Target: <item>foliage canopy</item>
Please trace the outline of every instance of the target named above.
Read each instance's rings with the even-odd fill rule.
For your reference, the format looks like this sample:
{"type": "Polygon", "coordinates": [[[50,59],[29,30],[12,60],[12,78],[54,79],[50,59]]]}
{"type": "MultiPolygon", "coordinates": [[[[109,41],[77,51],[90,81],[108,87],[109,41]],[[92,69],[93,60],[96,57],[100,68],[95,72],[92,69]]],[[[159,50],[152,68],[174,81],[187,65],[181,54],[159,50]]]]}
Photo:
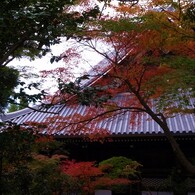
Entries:
{"type": "MultiPolygon", "coordinates": [[[[79,79],[68,84],[63,82],[63,80],[59,80],[59,90],[56,97],[57,101],[61,100],[72,105],[79,102],[83,105],[90,106],[85,114],[80,116],[76,113],[73,117],[62,118],[62,122],[61,126],[75,126],[80,127],[77,131],[89,131],[88,124],[95,128],[98,122],[105,119],[127,111],[132,113],[130,123],[135,124],[135,122],[143,111],[160,126],[170,143],[177,158],[183,167],[193,174],[195,173],[195,168],[186,158],[170,131],[167,121],[167,119],[179,113],[186,114],[192,114],[194,110],[192,103],[195,93],[194,89],[195,83],[195,48],[194,13],[194,6],[193,1],[168,1],[160,1],[152,0],[143,5],[137,1],[132,7],[132,2],[126,2],[113,5],[111,1],[107,5],[115,9],[116,15],[102,14],[97,21],[91,22],[90,29],[81,33],[77,34],[79,42],[84,46],[88,47],[104,57],[108,62],[108,66],[101,65],[94,70],[92,75],[85,75],[79,79]],[[117,103],[111,100],[119,93],[127,93],[131,96],[126,101],[117,103]],[[110,46],[109,54],[105,53],[102,47],[98,48],[95,43],[103,41],[106,46],[110,46]],[[88,86],[82,86],[82,80],[92,80],[88,86]],[[85,40],[80,40],[81,35],[85,40]],[[79,120],[83,125],[79,125],[79,120]]],[[[56,98],[52,96],[52,101],[56,98]]],[[[73,127],[74,132],[77,130],[73,127]]]]}
{"type": "MultiPolygon", "coordinates": [[[[60,37],[63,36],[69,38],[74,36],[75,32],[79,31],[85,28],[85,24],[96,17],[99,11],[98,6],[91,7],[80,11],[75,11],[82,1],[66,0],[45,0],[41,1],[31,0],[2,0],[0,10],[0,77],[3,79],[1,85],[4,89],[8,87],[7,91],[2,90],[3,97],[0,100],[1,112],[3,112],[3,108],[9,103],[16,103],[14,99],[25,99],[26,102],[34,102],[38,101],[44,97],[45,93],[42,89],[38,94],[30,95],[26,94],[24,87],[24,82],[16,82],[16,71],[11,72],[11,68],[9,73],[7,68],[3,68],[16,58],[18,59],[26,57],[33,61],[36,57],[40,58],[46,55],[50,50],[51,45],[60,43],[60,37]],[[18,93],[11,94],[11,91],[20,83],[20,92],[18,93]],[[12,94],[12,101],[6,100],[12,94]],[[12,81],[9,79],[13,77],[12,81]],[[7,70],[5,74],[3,73],[7,70]]],[[[32,85],[27,87],[29,89],[33,88],[32,85]]],[[[36,89],[37,84],[33,84],[36,89]]]]}

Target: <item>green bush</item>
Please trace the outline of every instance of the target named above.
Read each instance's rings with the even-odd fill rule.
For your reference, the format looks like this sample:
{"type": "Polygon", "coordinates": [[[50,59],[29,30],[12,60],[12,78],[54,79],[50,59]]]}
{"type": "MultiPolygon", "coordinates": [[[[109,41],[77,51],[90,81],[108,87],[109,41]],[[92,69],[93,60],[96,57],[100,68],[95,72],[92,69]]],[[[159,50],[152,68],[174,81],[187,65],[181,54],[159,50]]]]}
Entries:
{"type": "Polygon", "coordinates": [[[69,176],[66,175],[61,171],[60,166],[61,158],[67,157],[63,155],[52,155],[52,151],[59,145],[55,140],[47,139],[38,139],[37,141],[37,136],[33,132],[29,130],[21,130],[19,126],[14,125],[9,127],[0,133],[0,160],[1,164],[0,169],[0,194],[7,195],[26,195],[30,194],[43,195],[49,195],[54,193],[58,194],[72,190],[74,183],[69,176]],[[48,147],[48,151],[45,153],[50,155],[49,156],[38,153],[47,147],[48,147]]]}
{"type": "Polygon", "coordinates": [[[136,179],[139,173],[138,168],[142,165],[135,161],[134,161],[128,158],[121,156],[117,157],[113,157],[109,159],[103,161],[99,163],[99,165],[101,169],[105,174],[107,176],[113,178],[123,178],[136,179]]]}

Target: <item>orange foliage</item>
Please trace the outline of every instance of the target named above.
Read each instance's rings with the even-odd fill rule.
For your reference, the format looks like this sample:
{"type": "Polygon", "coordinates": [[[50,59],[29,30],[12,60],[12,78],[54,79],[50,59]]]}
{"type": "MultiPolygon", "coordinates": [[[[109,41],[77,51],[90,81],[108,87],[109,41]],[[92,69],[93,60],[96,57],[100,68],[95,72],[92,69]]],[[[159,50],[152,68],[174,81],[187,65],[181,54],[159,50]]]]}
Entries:
{"type": "Polygon", "coordinates": [[[95,162],[75,162],[74,160],[72,161],[64,161],[61,166],[61,168],[62,172],[68,175],[74,177],[72,178],[76,179],[77,183],[81,183],[82,189],[85,193],[94,193],[94,190],[99,188],[100,187],[107,188],[105,189],[110,189],[113,187],[111,186],[123,185],[127,185],[139,182],[139,181],[134,180],[130,181],[129,179],[123,178],[114,178],[104,177],[104,173],[102,172],[100,168],[95,166],[95,162]]]}
{"type": "Polygon", "coordinates": [[[100,169],[94,166],[94,163],[96,162],[81,162],[69,161],[65,161],[62,165],[61,167],[63,172],[74,177],[78,177],[80,179],[85,179],[91,177],[99,176],[103,174],[100,169]]]}
{"type": "Polygon", "coordinates": [[[76,178],[76,182],[81,184],[82,185],[82,189],[81,190],[85,192],[87,195],[90,191],[91,193],[94,189],[92,183],[95,179],[103,174],[99,168],[94,166],[94,162],[81,162],[69,161],[65,161],[61,166],[61,170],[66,174],[73,177],[75,180],[76,178]]]}
{"type": "MultiPolygon", "coordinates": [[[[168,5],[170,1],[163,0],[151,1],[151,5],[154,9],[158,5],[162,10],[143,9],[142,15],[140,22],[136,22],[137,18],[132,23],[131,17],[140,15],[139,11],[144,7],[137,5],[131,8],[126,5],[122,5],[116,8],[120,13],[129,13],[123,18],[127,19],[129,16],[129,24],[132,28],[128,28],[128,24],[127,20],[121,20],[122,16],[112,16],[112,18],[108,18],[104,15],[90,27],[89,31],[85,32],[86,39],[83,43],[89,42],[88,46],[104,56],[108,60],[109,64],[101,66],[101,64],[93,69],[93,76],[90,80],[89,85],[79,90],[84,93],[87,87],[96,87],[102,89],[97,91],[97,95],[93,97],[89,97],[90,100],[95,97],[97,98],[107,95],[113,99],[101,103],[98,108],[91,102],[89,107],[83,106],[83,112],[76,113],[72,110],[79,110],[79,100],[77,94],[70,94],[57,91],[55,95],[48,99],[53,103],[61,102],[67,105],[71,114],[64,117],[60,115],[48,117],[46,121],[47,129],[49,133],[56,132],[62,132],[68,135],[81,135],[88,136],[92,140],[99,140],[109,135],[108,130],[100,125],[102,121],[106,121],[108,118],[112,119],[116,116],[129,111],[131,114],[129,119],[132,126],[140,123],[142,112],[152,111],[153,107],[151,99],[157,99],[165,94],[170,88],[179,82],[177,72],[177,68],[170,66],[169,61],[163,62],[161,60],[170,55],[175,56],[181,56],[195,58],[195,42],[190,30],[183,28],[182,20],[178,8],[167,10],[163,8],[163,5],[168,5]],[[91,39],[103,40],[107,44],[113,49],[113,54],[111,57],[95,47],[95,44],[90,44],[91,39]],[[122,101],[115,101],[114,99],[119,93],[127,94],[122,101]]],[[[63,81],[67,81],[65,76],[69,70],[60,68],[55,71],[53,75],[60,77],[63,81]]],[[[64,58],[67,64],[74,58],[79,59],[77,53],[71,50],[64,52],[68,58],[64,58]]],[[[43,72],[46,77],[48,72],[43,72]]],[[[82,3],[87,1],[80,1],[82,3]]]]}

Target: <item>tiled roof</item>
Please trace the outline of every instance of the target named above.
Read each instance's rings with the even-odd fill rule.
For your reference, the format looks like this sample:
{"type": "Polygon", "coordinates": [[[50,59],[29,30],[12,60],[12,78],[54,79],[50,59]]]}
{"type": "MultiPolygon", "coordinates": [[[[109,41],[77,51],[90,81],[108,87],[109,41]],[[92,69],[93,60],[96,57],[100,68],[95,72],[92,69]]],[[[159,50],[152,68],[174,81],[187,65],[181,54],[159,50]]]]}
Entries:
{"type": "MultiPolygon", "coordinates": [[[[110,132],[111,135],[162,135],[162,131],[159,125],[146,114],[142,113],[139,118],[139,125],[131,125],[130,120],[133,113],[126,111],[121,114],[98,122],[96,126],[101,129],[105,129],[110,132]]],[[[46,110],[42,107],[37,106],[32,109],[28,108],[18,111],[4,115],[0,115],[0,121],[10,121],[14,123],[21,124],[28,122],[33,122],[44,123],[48,117],[57,116],[61,116],[65,117],[73,115],[75,113],[82,115],[87,112],[87,106],[77,105],[73,107],[57,104],[46,110]]],[[[170,127],[171,132],[177,135],[195,135],[195,114],[186,114],[184,115],[178,114],[173,117],[167,119],[168,126],[170,127]]],[[[90,79],[82,80],[81,84],[84,88],[92,85],[98,81],[102,76],[106,74],[111,70],[108,60],[102,59],[92,70],[87,73],[91,76],[90,79]],[[98,76],[98,72],[95,70],[99,70],[102,75],[98,76]]],[[[57,131],[54,127],[53,130],[50,134],[62,136],[70,136],[70,131],[66,128],[57,131]]],[[[125,101],[127,97],[126,93],[122,94],[118,94],[113,100],[119,103],[125,101]]],[[[122,55],[117,58],[118,63],[122,63],[126,55],[122,55]]],[[[47,129],[42,130],[43,135],[48,133],[47,129]]],[[[116,55],[110,53],[109,56],[111,58],[116,55]]],[[[194,101],[190,103],[193,105],[194,101]]]]}
{"type": "MultiPolygon", "coordinates": [[[[162,135],[162,131],[159,125],[146,114],[144,113],[140,115],[140,125],[132,125],[130,122],[131,113],[128,111],[121,114],[98,122],[98,127],[103,128],[109,131],[113,135],[162,135]]],[[[38,122],[43,123],[49,117],[55,116],[55,115],[59,114],[59,116],[70,116],[75,112],[82,115],[85,112],[87,108],[86,106],[78,105],[74,108],[69,106],[59,105],[55,105],[47,110],[49,112],[43,112],[36,106],[37,111],[29,109],[29,108],[19,111],[2,116],[1,117],[1,121],[11,121],[18,124],[22,124],[29,121],[38,122]]],[[[178,114],[173,117],[167,119],[167,121],[171,131],[176,135],[190,135],[195,134],[195,114],[186,114],[184,115],[178,114]]],[[[66,136],[70,135],[70,131],[69,133],[66,128],[59,131],[53,130],[50,134],[62,136],[66,136]]],[[[115,101],[122,101],[125,96],[124,94],[119,94],[115,99],[115,101]]],[[[47,130],[45,129],[42,133],[46,134],[47,130]]]]}

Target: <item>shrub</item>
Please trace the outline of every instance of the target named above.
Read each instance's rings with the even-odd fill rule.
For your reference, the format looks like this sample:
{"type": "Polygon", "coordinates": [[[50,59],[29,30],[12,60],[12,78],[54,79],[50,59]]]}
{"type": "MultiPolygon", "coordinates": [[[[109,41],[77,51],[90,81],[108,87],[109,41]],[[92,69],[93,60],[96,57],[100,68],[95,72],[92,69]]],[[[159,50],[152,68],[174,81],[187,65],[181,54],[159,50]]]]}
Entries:
{"type": "Polygon", "coordinates": [[[99,165],[100,169],[104,172],[107,177],[114,178],[124,178],[135,179],[138,177],[139,173],[138,168],[142,165],[135,161],[134,161],[125,157],[121,156],[117,157],[113,157],[109,159],[103,161],[99,163],[99,165]]]}

